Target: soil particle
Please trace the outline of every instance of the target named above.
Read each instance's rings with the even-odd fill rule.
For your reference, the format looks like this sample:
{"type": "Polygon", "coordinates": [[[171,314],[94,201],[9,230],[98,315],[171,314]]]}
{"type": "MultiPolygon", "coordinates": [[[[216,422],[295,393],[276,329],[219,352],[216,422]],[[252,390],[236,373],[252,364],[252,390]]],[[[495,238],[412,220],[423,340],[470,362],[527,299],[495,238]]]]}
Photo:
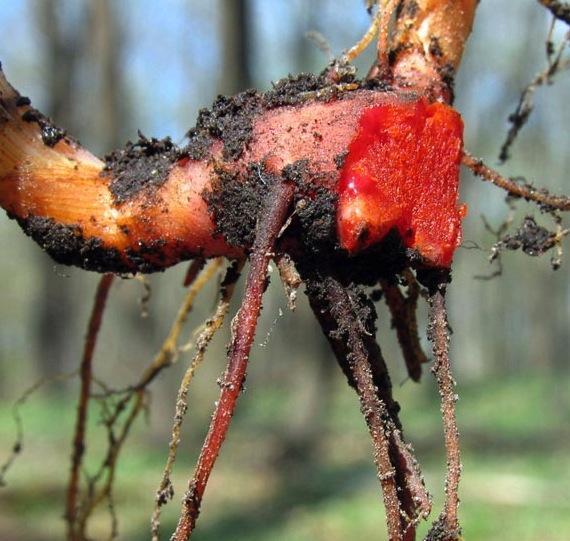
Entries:
{"type": "Polygon", "coordinates": [[[235,159],[239,158],[250,138],[254,119],[262,110],[262,96],[255,90],[251,89],[231,97],[219,96],[210,109],[205,108],[200,110],[195,128],[191,129],[187,134],[190,140],[188,146],[184,149],[188,156],[194,159],[202,159],[207,156],[207,151],[212,139],[221,139],[224,145],[223,153],[224,159],[235,159]]]}
{"type": "Polygon", "coordinates": [[[307,197],[304,193],[297,197],[296,206],[296,211],[297,217],[302,233],[303,245],[314,255],[335,253],[338,249],[338,245],[336,231],[336,219],[337,197],[336,193],[321,187],[318,187],[307,197]]]}
{"type": "Polygon", "coordinates": [[[344,166],[346,159],[348,155],[348,150],[345,151],[335,156],[334,161],[336,166],[338,170],[341,170],[344,166]]]}
{"type": "Polygon", "coordinates": [[[532,256],[540,256],[553,247],[556,243],[556,234],[543,227],[538,225],[532,216],[527,216],[520,227],[511,235],[506,235],[500,242],[495,245],[495,253],[499,253],[502,249],[513,250],[521,249],[526,254],[532,256]]]}
{"type": "Polygon", "coordinates": [[[187,134],[189,141],[187,145],[182,150],[183,155],[187,156],[189,159],[197,161],[207,159],[209,156],[211,147],[213,140],[207,130],[200,130],[197,128],[191,128],[187,134]]]}
{"type": "Polygon", "coordinates": [[[440,44],[439,38],[436,36],[431,36],[430,39],[429,51],[431,55],[437,58],[442,58],[443,56],[443,51],[440,44]]]}
{"type": "Polygon", "coordinates": [[[291,75],[276,82],[271,90],[267,91],[263,96],[264,106],[269,109],[277,107],[297,105],[307,100],[303,94],[310,92],[316,92],[330,86],[325,78],[324,74],[317,75],[310,73],[302,73],[295,76],[291,75]]]}
{"type": "Polygon", "coordinates": [[[390,278],[401,272],[406,267],[412,264],[410,255],[403,245],[400,236],[396,230],[391,231],[382,242],[364,251],[354,255],[350,255],[339,247],[337,242],[335,214],[330,215],[326,207],[331,204],[331,200],[323,202],[316,198],[314,202],[314,208],[307,212],[301,223],[305,263],[315,268],[325,265],[335,269],[336,274],[343,284],[359,284],[371,286],[375,286],[381,278],[390,278]],[[319,228],[318,213],[322,213],[322,224],[319,228]],[[317,218],[314,224],[311,217],[317,218]]]}
{"type": "Polygon", "coordinates": [[[451,531],[446,523],[445,516],[442,515],[434,522],[432,526],[425,539],[425,541],[457,541],[462,539],[461,532],[454,529],[451,531]]]}
{"type": "Polygon", "coordinates": [[[97,272],[130,272],[119,252],[114,249],[108,249],[103,246],[101,240],[96,238],[84,239],[80,226],[58,224],[53,219],[36,216],[32,216],[24,219],[16,218],[24,231],[28,235],[40,245],[56,262],[65,265],[73,265],[97,272]]]}
{"type": "Polygon", "coordinates": [[[337,240],[336,227],[337,194],[334,188],[335,179],[328,179],[321,174],[311,171],[309,162],[305,160],[300,160],[283,168],[282,175],[284,179],[294,183],[296,187],[294,199],[295,209],[294,223],[291,232],[294,238],[300,239],[305,252],[309,253],[314,257],[328,257],[339,249],[337,240]]]}
{"type": "MultiPolygon", "coordinates": [[[[50,118],[47,117],[37,110],[33,108],[29,108],[22,116],[22,120],[26,122],[34,122],[38,124],[42,140],[45,145],[49,147],[53,147],[62,139],[66,136],[66,131],[55,126],[50,118]]],[[[19,97],[16,104],[17,106],[30,105],[30,99],[23,97],[19,97]]]]}
{"type": "Polygon", "coordinates": [[[23,96],[19,96],[16,101],[16,106],[18,107],[29,106],[31,105],[31,101],[29,97],[23,96]]]}
{"type": "MultiPolygon", "coordinates": [[[[428,290],[429,294],[432,295],[437,291],[445,288],[446,284],[450,283],[452,279],[452,275],[449,268],[418,268],[416,274],[417,281],[428,290]]],[[[429,324],[428,326],[428,333],[429,331],[429,324]]]]}
{"type": "MultiPolygon", "coordinates": [[[[211,107],[202,109],[199,113],[196,126],[187,133],[189,140],[188,144],[183,150],[183,154],[194,160],[202,160],[208,157],[212,140],[221,140],[223,144],[223,156],[225,160],[238,160],[250,141],[255,119],[264,111],[285,106],[295,106],[311,99],[319,101],[328,101],[342,96],[343,92],[338,86],[330,85],[325,72],[319,75],[311,74],[301,74],[287,77],[276,82],[270,90],[264,93],[251,89],[230,97],[219,96],[211,107]]],[[[353,76],[349,82],[353,82],[353,76]]]]}
{"type": "Polygon", "coordinates": [[[160,239],[149,243],[140,243],[137,250],[129,249],[126,251],[126,255],[132,270],[133,266],[137,272],[146,273],[150,273],[164,270],[166,266],[164,261],[165,261],[164,249],[166,242],[160,239]]]}
{"type": "Polygon", "coordinates": [[[441,78],[441,80],[449,89],[453,94],[455,82],[455,70],[452,64],[447,63],[438,68],[438,72],[441,78]]]}
{"type": "Polygon", "coordinates": [[[250,164],[246,177],[223,170],[218,170],[216,179],[213,183],[211,189],[205,192],[203,196],[208,205],[216,227],[216,234],[222,235],[230,245],[248,249],[252,246],[255,234],[255,228],[263,201],[269,185],[275,181],[275,176],[267,172],[262,164],[250,164]]]}
{"type": "Polygon", "coordinates": [[[126,202],[144,191],[155,190],[165,183],[173,164],[182,156],[180,150],[168,137],[164,139],[148,139],[139,132],[139,140],[134,143],[129,141],[123,149],[114,151],[105,157],[105,165],[102,175],[111,177],[109,188],[117,204],[126,202]]]}
{"type": "MultiPolygon", "coordinates": [[[[49,218],[33,216],[24,219],[10,216],[18,221],[24,232],[34,240],[59,264],[77,266],[87,270],[101,273],[108,272],[123,274],[138,272],[147,273],[165,270],[164,241],[158,241],[148,244],[142,244],[135,250],[126,250],[123,254],[115,249],[105,247],[100,239],[95,237],[85,238],[79,225],[62,225],[49,218]]],[[[181,259],[186,257],[181,253],[181,259]]]]}

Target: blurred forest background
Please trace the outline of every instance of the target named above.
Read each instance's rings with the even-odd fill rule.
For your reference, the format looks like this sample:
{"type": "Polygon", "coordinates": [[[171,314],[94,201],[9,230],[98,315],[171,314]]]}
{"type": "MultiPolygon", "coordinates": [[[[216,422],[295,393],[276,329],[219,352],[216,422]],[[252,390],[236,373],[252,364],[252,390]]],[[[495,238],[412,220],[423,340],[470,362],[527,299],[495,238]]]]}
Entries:
{"type": "MultiPolygon", "coordinates": [[[[264,89],[287,73],[322,70],[329,58],[305,37],[311,29],[322,33],[336,56],[354,43],[368,26],[368,16],[360,0],[122,0],[0,0],[0,56],[7,78],[39,108],[100,156],[137,134],[182,140],[200,108],[209,105],[218,93],[233,93],[252,86],[264,89]]],[[[570,539],[570,253],[564,257],[561,269],[553,273],[547,256],[533,259],[520,253],[505,254],[503,274],[487,282],[475,278],[497,270],[487,262],[493,240],[480,215],[497,228],[509,214],[502,192],[465,174],[461,195],[470,207],[464,235],[467,248],[457,251],[450,302],[454,360],[459,392],[458,415],[463,438],[464,464],[461,513],[466,540],[564,541],[570,539]]],[[[302,541],[356,539],[363,541],[383,539],[384,519],[368,436],[354,393],[348,388],[302,294],[295,313],[287,311],[285,297],[276,277],[267,296],[251,360],[247,388],[207,493],[195,541],[302,541]]],[[[0,461],[7,457],[16,436],[11,405],[36,380],[77,369],[97,275],[55,265],[2,213],[0,222],[0,461]]],[[[481,2],[456,87],[456,106],[465,118],[467,149],[494,165],[522,88],[545,66],[545,39],[551,19],[535,0],[481,2]]],[[[21,408],[25,431],[23,451],[0,489],[0,538],[4,541],[50,541],[64,538],[63,502],[68,473],[78,380],[74,378],[42,386],[21,408]]],[[[185,264],[149,279],[152,289],[147,318],[141,315],[142,282],[122,279],[113,289],[95,360],[96,375],[116,389],[134,382],[160,346],[182,298],[185,264]]],[[[166,452],[178,383],[189,357],[185,355],[153,385],[149,414],[138,420],[119,466],[115,498],[121,540],[149,539],[147,527],[166,452]]],[[[569,192],[570,140],[569,75],[563,72],[552,87],[537,91],[536,109],[501,171],[533,179],[555,192],[569,192]]],[[[414,443],[439,510],[443,488],[444,460],[438,398],[428,369],[420,385],[407,381],[385,307],[379,302],[379,339],[390,365],[408,439],[414,443]]],[[[215,341],[191,389],[190,408],[174,478],[176,495],[164,513],[165,534],[171,530],[218,391],[216,379],[224,367],[228,324],[215,341]]],[[[92,405],[87,453],[88,470],[100,459],[105,437],[96,404],[92,405]]],[[[187,325],[186,338],[213,311],[216,284],[203,291],[187,325]]],[[[104,505],[91,528],[92,539],[105,539],[111,525],[104,505]]],[[[514,224],[535,209],[519,201],[514,224]]],[[[358,60],[362,74],[371,63],[371,51],[358,60]]]]}

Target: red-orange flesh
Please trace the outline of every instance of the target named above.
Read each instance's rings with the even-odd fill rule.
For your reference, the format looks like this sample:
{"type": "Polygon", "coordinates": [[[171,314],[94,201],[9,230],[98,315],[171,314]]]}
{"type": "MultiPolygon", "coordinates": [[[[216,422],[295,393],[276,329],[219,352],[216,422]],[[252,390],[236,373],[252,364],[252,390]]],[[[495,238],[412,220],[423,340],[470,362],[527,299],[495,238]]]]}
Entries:
{"type": "Polygon", "coordinates": [[[386,103],[367,109],[360,118],[357,133],[351,141],[338,185],[339,201],[337,223],[340,245],[352,254],[381,241],[391,229],[397,229],[406,247],[416,249],[429,265],[443,267],[450,266],[454,252],[461,241],[461,221],[466,213],[466,205],[458,205],[459,168],[462,151],[463,122],[460,116],[452,107],[439,103],[430,103],[423,98],[416,101],[386,103]]]}

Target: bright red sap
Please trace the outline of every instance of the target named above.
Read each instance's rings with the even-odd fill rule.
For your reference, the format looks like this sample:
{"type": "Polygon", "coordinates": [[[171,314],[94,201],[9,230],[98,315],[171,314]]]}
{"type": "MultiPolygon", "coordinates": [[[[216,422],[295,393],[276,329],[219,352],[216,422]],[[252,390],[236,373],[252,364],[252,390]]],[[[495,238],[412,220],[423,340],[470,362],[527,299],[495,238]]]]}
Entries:
{"type": "Polygon", "coordinates": [[[431,103],[424,98],[416,101],[381,105],[366,110],[360,119],[358,131],[349,146],[338,187],[339,201],[337,224],[341,246],[353,254],[380,241],[392,229],[396,227],[406,247],[415,249],[433,266],[448,267],[451,263],[454,252],[461,241],[461,220],[466,214],[466,205],[458,205],[459,170],[463,141],[463,123],[461,117],[452,107],[439,103],[431,103]]]}

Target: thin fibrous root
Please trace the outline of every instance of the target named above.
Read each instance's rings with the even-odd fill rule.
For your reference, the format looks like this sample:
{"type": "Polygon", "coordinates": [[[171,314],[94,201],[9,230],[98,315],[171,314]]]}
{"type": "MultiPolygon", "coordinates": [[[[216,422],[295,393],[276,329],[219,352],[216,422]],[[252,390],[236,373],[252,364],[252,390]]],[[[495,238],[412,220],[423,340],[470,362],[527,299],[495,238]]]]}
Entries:
{"type": "Polygon", "coordinates": [[[226,435],[239,396],[242,390],[245,379],[248,359],[261,307],[262,296],[266,285],[266,272],[275,242],[282,226],[285,223],[294,192],[294,185],[277,178],[270,188],[262,207],[250,258],[250,267],[242,304],[232,325],[233,331],[232,341],[228,355],[228,365],[222,378],[220,395],[216,405],[207,435],[201,450],[193,477],[190,481],[188,490],[183,498],[181,514],[176,530],[172,537],[172,541],[185,541],[190,537],[199,514],[202,499],[210,475],[226,435]]]}
{"type": "Polygon", "coordinates": [[[508,118],[511,125],[505,140],[501,146],[499,157],[500,162],[504,162],[510,158],[510,148],[514,143],[519,133],[527,122],[534,108],[534,95],[539,87],[552,84],[554,76],[561,71],[568,69],[570,66],[570,60],[562,57],[570,41],[570,34],[561,40],[556,50],[552,42],[552,37],[554,29],[554,19],[549,31],[546,42],[547,65],[545,69],[538,73],[529,84],[525,87],[520,96],[516,109],[508,118]]]}
{"type": "Polygon", "coordinates": [[[12,445],[12,449],[8,457],[0,466],[0,488],[6,486],[6,475],[14,463],[17,457],[22,453],[24,445],[24,425],[20,409],[27,401],[28,399],[44,386],[57,381],[58,382],[67,381],[77,376],[79,371],[75,370],[70,372],[54,374],[54,376],[41,378],[35,382],[22,393],[13,404],[12,409],[12,415],[16,428],[16,438],[12,445]]]}
{"type": "Polygon", "coordinates": [[[176,409],[172,428],[167,460],[159,486],[156,492],[155,505],[151,520],[151,527],[152,541],[159,541],[160,516],[162,506],[172,499],[174,492],[170,476],[175,462],[179,444],[182,424],[187,410],[187,400],[190,384],[198,367],[202,362],[208,346],[216,333],[222,326],[226,315],[229,309],[231,299],[235,289],[235,284],[243,267],[244,261],[237,261],[228,270],[225,278],[221,285],[221,297],[213,316],[206,321],[196,341],[196,352],[182,379],[176,399],[176,409]]]}
{"type": "Polygon", "coordinates": [[[526,183],[520,183],[505,177],[495,170],[487,166],[482,160],[475,157],[465,150],[461,162],[472,171],[477,176],[507,191],[509,195],[535,202],[547,209],[563,211],[570,211],[570,198],[563,195],[553,195],[544,189],[538,189],[531,185],[526,183]]]}
{"type": "Polygon", "coordinates": [[[356,58],[370,45],[379,31],[381,21],[383,17],[383,10],[379,8],[377,13],[375,14],[369,27],[360,40],[343,55],[342,61],[346,63],[352,62],[356,58]]]}
{"type": "Polygon", "coordinates": [[[92,377],[92,360],[108,297],[114,278],[113,274],[106,274],[101,277],[98,285],[88,327],[80,369],[81,386],[77,409],[76,421],[71,459],[71,468],[67,491],[65,516],[68,530],[67,536],[70,541],[74,541],[79,539],[76,528],[77,504],[79,489],[80,473],[85,447],[85,435],[92,377]]]}
{"type": "Polygon", "coordinates": [[[461,532],[458,517],[459,494],[458,494],[461,469],[459,434],[457,426],[455,406],[457,399],[449,354],[449,329],[445,301],[445,285],[441,284],[431,289],[429,300],[430,308],[430,325],[428,334],[433,346],[435,360],[432,370],[437,381],[441,400],[441,407],[447,464],[447,470],[445,486],[445,499],[444,510],[434,525],[427,539],[440,539],[444,541],[455,541],[460,539],[461,532]],[[436,529],[439,533],[439,537],[434,537],[436,529]]]}
{"type": "Polygon", "coordinates": [[[112,494],[116,468],[120,453],[134,423],[145,406],[145,398],[148,387],[161,371],[171,365],[178,353],[177,343],[186,320],[196,297],[206,284],[217,272],[223,261],[219,258],[210,262],[194,279],[179,309],[175,319],[160,350],[146,369],[137,383],[123,391],[125,395],[109,407],[106,400],[113,392],[103,387],[104,393],[99,397],[104,411],[103,423],[108,433],[108,447],[97,471],[88,478],[88,487],[80,505],[76,520],[77,535],[79,539],[85,538],[87,524],[94,510],[106,499],[109,503],[109,508],[112,512],[112,494]],[[120,416],[127,411],[127,416],[122,425],[119,424],[120,416]],[[98,488],[100,481],[103,485],[98,488]]]}

